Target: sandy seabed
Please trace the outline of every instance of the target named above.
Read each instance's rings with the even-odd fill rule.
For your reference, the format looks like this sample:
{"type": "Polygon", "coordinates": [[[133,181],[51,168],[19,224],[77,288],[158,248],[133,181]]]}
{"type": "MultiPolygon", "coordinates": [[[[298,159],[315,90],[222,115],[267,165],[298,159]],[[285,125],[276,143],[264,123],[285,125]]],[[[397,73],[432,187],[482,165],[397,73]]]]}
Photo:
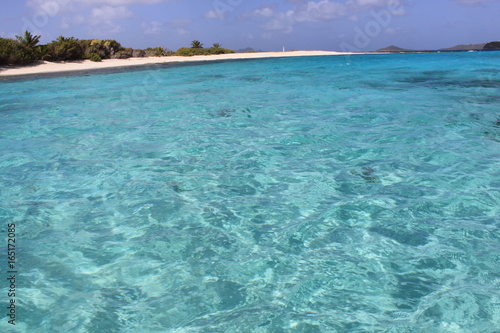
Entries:
{"type": "Polygon", "coordinates": [[[238,53],[217,55],[199,56],[185,57],[175,56],[155,57],[120,59],[110,59],[99,62],[93,62],[88,60],[65,62],[51,62],[41,61],[31,65],[25,66],[8,66],[0,67],[0,79],[49,75],[64,73],[94,71],[116,69],[123,67],[133,67],[154,64],[180,63],[212,61],[267,58],[280,57],[313,56],[338,55],[349,55],[349,53],[326,51],[292,51],[288,52],[267,52],[245,53],[238,53]]]}

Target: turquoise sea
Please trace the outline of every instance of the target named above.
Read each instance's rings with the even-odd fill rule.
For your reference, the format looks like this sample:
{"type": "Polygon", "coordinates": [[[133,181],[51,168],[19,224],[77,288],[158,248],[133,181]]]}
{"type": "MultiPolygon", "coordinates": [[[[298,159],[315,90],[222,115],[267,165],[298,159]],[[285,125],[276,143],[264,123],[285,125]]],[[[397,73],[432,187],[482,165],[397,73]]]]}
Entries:
{"type": "Polygon", "coordinates": [[[1,272],[2,332],[160,333],[265,332],[500,332],[500,52],[302,57],[222,62],[183,66],[159,66],[121,72],[0,81],[0,168],[1,272]],[[7,323],[7,227],[11,223],[16,224],[16,326],[7,323]]]}

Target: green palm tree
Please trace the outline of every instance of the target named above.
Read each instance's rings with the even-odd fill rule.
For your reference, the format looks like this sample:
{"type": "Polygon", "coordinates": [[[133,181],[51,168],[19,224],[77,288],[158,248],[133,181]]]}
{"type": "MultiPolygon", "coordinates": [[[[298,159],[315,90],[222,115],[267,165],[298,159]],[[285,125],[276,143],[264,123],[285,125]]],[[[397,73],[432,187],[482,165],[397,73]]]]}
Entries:
{"type": "Polygon", "coordinates": [[[19,43],[29,49],[32,49],[38,44],[41,37],[40,35],[34,35],[27,31],[25,31],[23,36],[19,36],[17,35],[15,36],[19,43]]]}
{"type": "Polygon", "coordinates": [[[61,35],[57,37],[56,41],[61,42],[67,42],[78,41],[73,37],[64,37],[61,35]]]}
{"type": "Polygon", "coordinates": [[[203,44],[199,41],[197,40],[195,40],[191,42],[191,47],[194,48],[199,49],[203,48],[203,44]]]}

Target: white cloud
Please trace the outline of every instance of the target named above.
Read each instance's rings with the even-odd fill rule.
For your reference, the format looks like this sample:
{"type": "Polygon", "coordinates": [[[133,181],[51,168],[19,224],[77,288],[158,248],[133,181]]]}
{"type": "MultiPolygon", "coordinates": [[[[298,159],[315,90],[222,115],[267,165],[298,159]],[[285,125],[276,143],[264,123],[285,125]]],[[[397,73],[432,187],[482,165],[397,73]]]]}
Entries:
{"type": "Polygon", "coordinates": [[[387,6],[390,2],[394,2],[395,1],[387,0],[349,0],[348,3],[354,5],[361,7],[374,7],[387,6]]]}
{"type": "Polygon", "coordinates": [[[265,7],[261,9],[257,9],[252,12],[251,15],[257,17],[271,17],[274,15],[274,11],[270,8],[269,7],[265,7]]]}
{"type": "Polygon", "coordinates": [[[117,7],[138,4],[155,4],[169,1],[171,0],[26,0],[27,6],[32,7],[36,13],[44,13],[53,16],[69,11],[77,10],[80,6],[91,7],[99,6],[97,7],[108,6],[117,7]]]}
{"type": "Polygon", "coordinates": [[[52,17],[68,12],[75,10],[75,0],[27,0],[26,3],[27,6],[32,8],[35,14],[44,14],[52,17]]]}
{"type": "Polygon", "coordinates": [[[280,13],[276,14],[273,18],[264,24],[264,29],[271,31],[281,31],[287,33],[291,33],[295,24],[294,12],[291,10],[284,13],[280,13]]]}
{"type": "Polygon", "coordinates": [[[244,15],[245,17],[249,17],[268,20],[263,25],[264,29],[270,31],[278,31],[287,33],[291,33],[295,25],[302,22],[322,22],[334,19],[347,15],[348,9],[348,5],[327,0],[321,0],[319,1],[295,1],[296,5],[293,9],[288,10],[284,12],[277,12],[269,7],[264,7],[253,11],[244,15]]]}
{"type": "MultiPolygon", "coordinates": [[[[93,34],[101,35],[112,34],[124,31],[124,28],[116,21],[127,19],[133,16],[133,12],[129,10],[128,6],[137,4],[150,5],[170,1],[172,0],[26,0],[27,6],[31,7],[34,13],[45,15],[52,18],[56,17],[60,17],[60,27],[66,29],[72,26],[79,25],[83,23],[87,24],[90,31],[93,34]]],[[[159,28],[156,26],[151,26],[148,31],[152,33],[159,28]]]]}
{"type": "Polygon", "coordinates": [[[176,31],[179,36],[186,36],[190,35],[191,32],[189,30],[181,28],[177,28],[176,31]]]}
{"type": "Polygon", "coordinates": [[[314,22],[327,21],[341,17],[347,15],[348,9],[346,5],[341,3],[333,2],[326,0],[322,0],[318,2],[310,1],[301,6],[298,6],[294,13],[295,19],[298,22],[314,22]]]}
{"type": "Polygon", "coordinates": [[[149,24],[143,23],[142,25],[145,34],[158,34],[162,32],[163,30],[163,25],[161,22],[155,21],[153,21],[149,24]]]}
{"type": "Polygon", "coordinates": [[[221,11],[211,10],[204,14],[205,19],[206,18],[211,19],[221,19],[225,18],[225,12],[221,11]]]}
{"type": "Polygon", "coordinates": [[[384,32],[387,34],[392,35],[392,34],[396,34],[404,29],[401,28],[399,27],[392,28],[394,27],[389,27],[387,28],[386,28],[384,32]]]}
{"type": "Polygon", "coordinates": [[[7,32],[3,31],[1,32],[0,33],[0,37],[5,38],[9,38],[14,39],[17,34],[18,36],[18,33],[11,32],[7,32]]]}
{"type": "Polygon", "coordinates": [[[176,19],[171,21],[170,24],[175,27],[185,27],[191,24],[192,22],[192,20],[188,19],[176,19]]]}
{"type": "MultiPolygon", "coordinates": [[[[80,2],[87,5],[95,5],[93,4],[102,5],[119,6],[123,6],[137,4],[155,4],[168,1],[170,0],[71,0],[76,2],[80,2]]],[[[69,1],[67,0],[62,0],[65,1],[69,1]]]]}
{"type": "MultiPolygon", "coordinates": [[[[278,12],[268,7],[257,9],[242,16],[247,17],[264,20],[263,26],[266,31],[278,31],[286,33],[292,32],[294,26],[300,23],[313,22],[326,22],[335,20],[341,18],[347,18],[356,21],[358,20],[357,13],[368,12],[378,9],[388,9],[392,15],[404,15],[405,13],[402,3],[403,0],[348,0],[344,2],[339,2],[328,0],[289,0],[289,2],[295,4],[293,8],[286,11],[278,12]]],[[[486,0],[458,0],[461,1],[488,1],[486,0]]]]}
{"type": "Polygon", "coordinates": [[[133,13],[124,6],[115,7],[107,6],[102,6],[104,7],[93,8],[91,12],[91,18],[100,21],[110,21],[124,19],[132,17],[133,13]]]}
{"type": "Polygon", "coordinates": [[[77,15],[73,16],[67,16],[62,18],[61,21],[60,28],[63,29],[67,29],[71,27],[73,25],[79,25],[85,23],[86,20],[84,16],[82,15],[77,15]]]}
{"type": "Polygon", "coordinates": [[[124,31],[124,27],[119,24],[115,21],[132,17],[133,13],[127,8],[123,6],[116,7],[108,6],[103,6],[96,8],[92,8],[89,21],[91,28],[92,33],[96,35],[102,35],[104,36],[112,34],[116,34],[124,31]]]}
{"type": "Polygon", "coordinates": [[[172,20],[169,24],[179,36],[189,36],[191,33],[189,27],[192,22],[192,20],[188,19],[175,19],[177,20],[172,20]]]}
{"type": "Polygon", "coordinates": [[[458,2],[462,4],[470,5],[474,5],[481,4],[492,1],[497,1],[495,0],[455,0],[458,2]]]}

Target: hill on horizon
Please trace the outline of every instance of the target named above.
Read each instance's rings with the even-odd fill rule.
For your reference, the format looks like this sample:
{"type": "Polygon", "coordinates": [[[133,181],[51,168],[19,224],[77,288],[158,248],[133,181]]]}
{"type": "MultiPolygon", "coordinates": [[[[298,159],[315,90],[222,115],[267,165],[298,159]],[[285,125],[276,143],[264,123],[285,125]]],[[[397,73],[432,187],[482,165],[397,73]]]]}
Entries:
{"type": "MultiPolygon", "coordinates": [[[[476,44],[462,44],[447,48],[444,48],[436,49],[436,51],[459,51],[478,50],[482,50],[487,43],[480,43],[476,44]]],[[[373,52],[405,52],[420,51],[418,50],[406,49],[402,48],[392,45],[377,50],[373,52]]],[[[419,50],[422,51],[433,51],[431,50],[419,50]]]]}
{"type": "Polygon", "coordinates": [[[483,50],[500,50],[500,41],[495,41],[485,44],[483,50]]]}
{"type": "Polygon", "coordinates": [[[486,43],[479,43],[477,44],[463,44],[457,45],[453,47],[447,48],[442,48],[438,50],[445,51],[458,51],[477,50],[482,50],[486,43]]]}
{"type": "Polygon", "coordinates": [[[389,46],[384,48],[379,49],[373,52],[403,52],[414,51],[409,49],[405,49],[392,45],[389,46]]]}

